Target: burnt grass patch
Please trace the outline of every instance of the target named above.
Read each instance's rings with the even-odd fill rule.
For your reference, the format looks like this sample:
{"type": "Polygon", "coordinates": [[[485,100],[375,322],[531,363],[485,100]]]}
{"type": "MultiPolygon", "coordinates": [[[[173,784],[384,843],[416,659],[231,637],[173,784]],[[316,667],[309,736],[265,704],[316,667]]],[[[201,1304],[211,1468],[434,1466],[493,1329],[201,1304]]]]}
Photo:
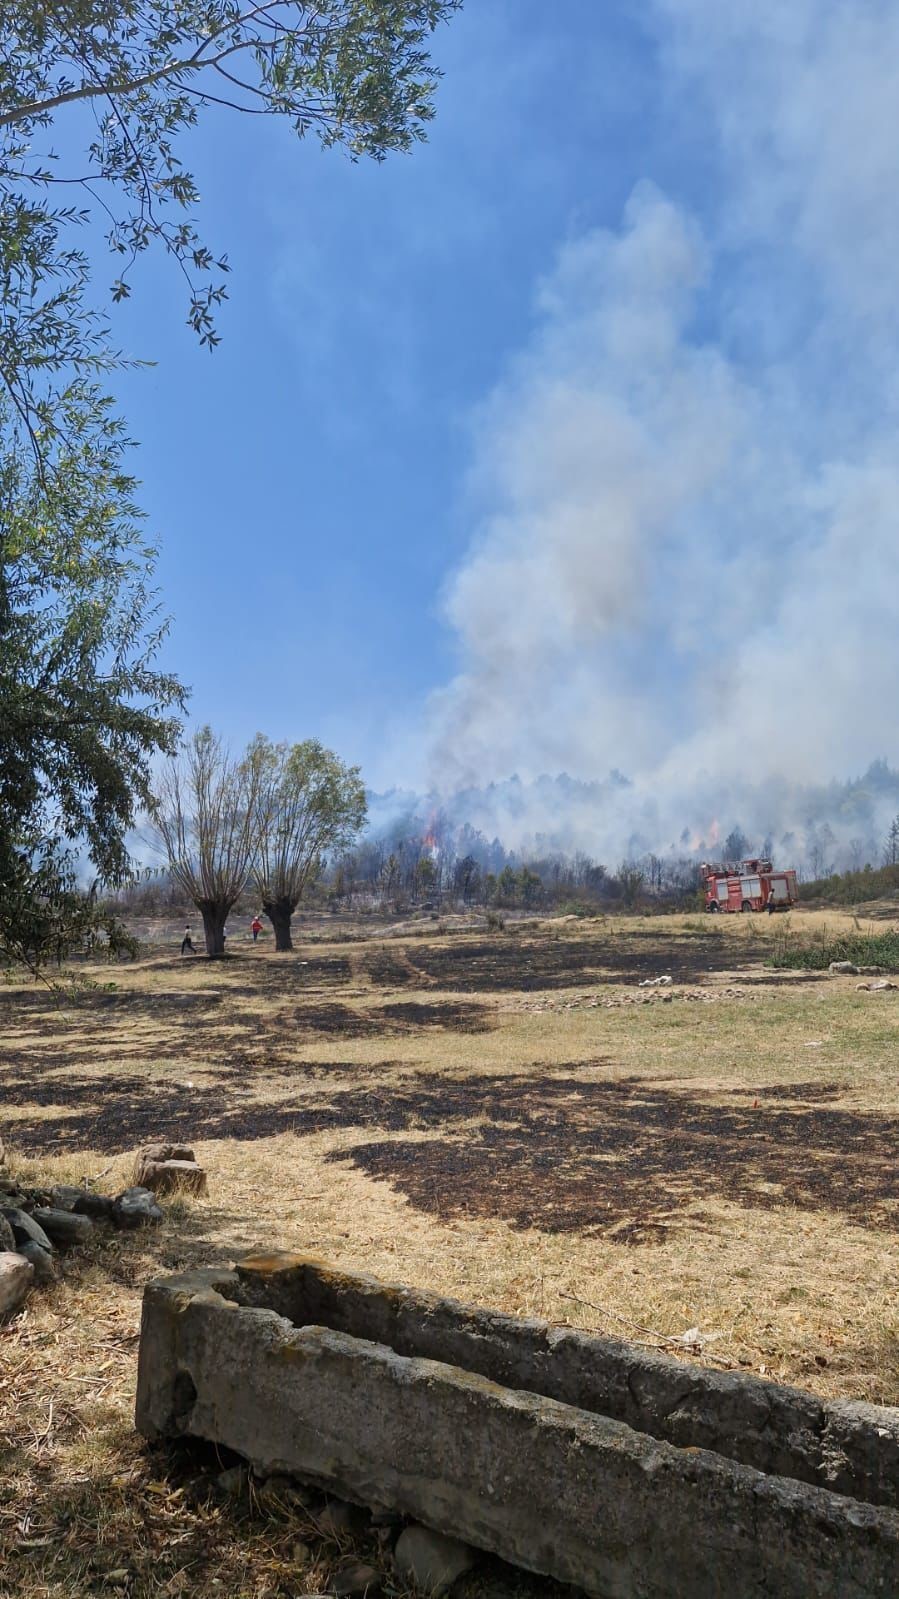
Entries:
{"type": "Polygon", "coordinates": [[[381,1006],[374,1014],[388,1023],[397,1024],[402,1028],[419,1028],[446,1029],[466,1033],[478,1033],[490,1030],[495,1024],[486,1006],[468,1002],[438,1001],[434,1002],[397,1002],[381,1006]]]}
{"type": "Polygon", "coordinates": [[[143,1000],[143,1004],[95,1005],[92,1014],[79,1015],[76,1032],[69,1021],[45,1006],[33,1043],[4,1047],[0,1061],[0,1099],[3,1092],[3,1072],[13,1069],[39,1077],[68,1068],[133,1058],[134,1040],[124,1031],[117,1035],[110,1009],[124,1020],[153,1023],[153,1044],[141,1042],[140,1050],[157,1062],[207,1070],[217,1075],[254,1074],[274,1068],[285,1075],[303,1076],[305,1063],[295,1061],[295,1046],[330,1039],[352,1040],[377,1036],[394,1036],[416,1024],[480,1031],[474,1015],[481,1007],[448,1003],[445,1021],[426,1014],[441,1007],[408,1006],[409,1015],[389,1015],[390,1006],[370,1014],[336,1001],[320,1000],[275,1008],[263,1014],[247,1014],[226,995],[212,995],[213,1019],[206,1019],[204,996],[196,996],[198,1006],[159,1004],[155,997],[121,995],[122,1000],[143,1000]]]}
{"type": "Polygon", "coordinates": [[[448,945],[421,944],[408,959],[406,950],[391,957],[389,965],[368,964],[370,980],[391,987],[422,986],[423,981],[450,992],[476,992],[549,990],[608,983],[635,983],[648,976],[669,974],[678,982],[695,983],[712,972],[731,970],[736,953],[729,943],[712,933],[685,939],[656,934],[641,949],[639,939],[585,938],[573,940],[556,937],[534,938],[498,934],[487,939],[461,938],[448,945]]]}
{"type": "Polygon", "coordinates": [[[366,954],[363,960],[363,968],[370,980],[379,987],[400,988],[416,985],[417,980],[420,984],[421,978],[412,966],[405,950],[389,949],[379,949],[366,954]]]}
{"type": "MultiPolygon", "coordinates": [[[[90,1150],[117,1155],[150,1138],[255,1140],[280,1134],[377,1129],[379,1138],[328,1155],[390,1185],[420,1210],[446,1221],[466,1217],[499,1218],[517,1228],[535,1227],[550,1232],[598,1232],[625,1243],[664,1238],[671,1227],[692,1225],[685,1208],[718,1199],[758,1210],[786,1207],[835,1213],[859,1226],[899,1231],[899,1118],[816,1104],[751,1104],[737,1094],[718,1099],[631,1079],[593,1083],[573,1075],[454,1079],[424,1071],[400,1083],[336,1088],[328,1098],[303,1094],[275,1103],[235,1102],[233,1081],[190,1086],[168,1082],[155,1086],[125,1075],[46,1082],[6,1079],[4,1105],[46,1107],[51,1113],[7,1122],[10,1139],[21,1153],[35,1155],[90,1150]],[[415,1132],[414,1139],[383,1136],[415,1132]]],[[[365,1071],[388,1072],[395,1064],[385,1061],[365,1071]]]]}
{"type": "Polygon", "coordinates": [[[446,1221],[468,1216],[501,1218],[515,1227],[557,1232],[597,1230],[625,1243],[663,1238],[685,1207],[716,1198],[756,1209],[790,1208],[836,1212],[856,1225],[899,1230],[899,1118],[815,1106],[807,1109],[721,1104],[636,1080],[593,1084],[574,1078],[535,1081],[529,1078],[442,1083],[396,1105],[388,1126],[413,1115],[420,1128],[446,1130],[447,1121],[486,1118],[481,1125],[441,1137],[410,1141],[382,1140],[333,1153],[328,1159],[348,1162],[404,1194],[416,1207],[446,1221]]]}

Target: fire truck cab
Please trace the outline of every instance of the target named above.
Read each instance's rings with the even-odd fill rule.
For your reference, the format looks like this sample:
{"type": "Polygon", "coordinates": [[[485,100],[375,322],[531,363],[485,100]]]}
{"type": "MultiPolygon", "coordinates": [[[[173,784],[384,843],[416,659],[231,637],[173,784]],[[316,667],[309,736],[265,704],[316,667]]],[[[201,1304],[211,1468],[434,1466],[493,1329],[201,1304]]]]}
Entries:
{"type": "Polygon", "coordinates": [[[773,909],[787,910],[798,901],[796,870],[774,871],[770,860],[752,858],[737,862],[703,863],[699,869],[705,894],[705,909],[710,912],[747,912],[773,909]]]}

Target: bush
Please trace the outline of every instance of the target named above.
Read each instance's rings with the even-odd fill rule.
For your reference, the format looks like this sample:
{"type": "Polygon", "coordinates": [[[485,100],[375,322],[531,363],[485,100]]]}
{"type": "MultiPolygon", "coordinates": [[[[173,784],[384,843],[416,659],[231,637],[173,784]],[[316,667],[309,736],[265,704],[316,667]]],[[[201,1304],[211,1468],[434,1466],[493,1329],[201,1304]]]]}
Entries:
{"type": "Polygon", "coordinates": [[[505,918],[498,912],[492,909],[488,909],[487,914],[487,928],[491,931],[503,931],[505,928],[505,918]]]}
{"type": "Polygon", "coordinates": [[[876,899],[899,896],[899,865],[886,865],[877,869],[869,865],[861,870],[834,874],[801,885],[801,898],[803,902],[827,902],[831,904],[853,905],[876,899]]]}
{"type": "Polygon", "coordinates": [[[576,898],[562,901],[556,908],[559,915],[573,915],[583,919],[597,919],[606,920],[605,916],[595,903],[576,898]]]}

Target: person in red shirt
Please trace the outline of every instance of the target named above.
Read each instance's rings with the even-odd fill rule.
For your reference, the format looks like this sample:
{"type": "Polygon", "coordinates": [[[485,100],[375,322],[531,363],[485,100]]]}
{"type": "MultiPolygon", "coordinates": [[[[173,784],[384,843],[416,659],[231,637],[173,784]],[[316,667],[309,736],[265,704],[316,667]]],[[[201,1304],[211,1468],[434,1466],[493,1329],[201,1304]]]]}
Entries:
{"type": "Polygon", "coordinates": [[[262,923],[258,915],[254,917],[254,918],[251,924],[251,930],[254,944],[257,940],[259,934],[262,930],[262,923]]]}

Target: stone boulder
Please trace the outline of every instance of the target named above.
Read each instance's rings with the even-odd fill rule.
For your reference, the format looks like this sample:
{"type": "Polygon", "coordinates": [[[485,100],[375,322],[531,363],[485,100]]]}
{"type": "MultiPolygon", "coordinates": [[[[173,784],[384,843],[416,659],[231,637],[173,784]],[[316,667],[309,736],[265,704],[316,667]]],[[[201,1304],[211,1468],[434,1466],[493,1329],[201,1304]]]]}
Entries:
{"type": "Polygon", "coordinates": [[[153,1193],[144,1186],[133,1186],[118,1196],[113,1202],[111,1218],[115,1226],[124,1230],[130,1230],[162,1222],[163,1212],[156,1202],[153,1193]]]}
{"type": "Polygon", "coordinates": [[[39,1284],[48,1285],[57,1281],[57,1273],[52,1254],[31,1238],[18,1246],[18,1254],[25,1259],[33,1269],[35,1281],[39,1284]]]}
{"type": "Polygon", "coordinates": [[[32,1265],[18,1253],[2,1250],[0,1254],[0,1319],[13,1314],[21,1307],[27,1295],[34,1277],[34,1271],[32,1265]]]}
{"type": "Polygon", "coordinates": [[[16,1247],[16,1240],[11,1225],[4,1216],[0,1215],[0,1252],[6,1253],[15,1251],[16,1247]]]}
{"type": "Polygon", "coordinates": [[[52,1203],[55,1208],[95,1220],[110,1220],[113,1202],[111,1198],[94,1192],[86,1188],[64,1185],[60,1185],[53,1188],[51,1192],[52,1203]]]}
{"type": "Polygon", "coordinates": [[[205,1172],[196,1161],[192,1149],[187,1146],[162,1144],[144,1147],[137,1154],[133,1175],[134,1183],[149,1189],[158,1194],[184,1192],[196,1195],[205,1193],[207,1182],[205,1172]]]}
{"type": "Polygon", "coordinates": [[[848,961],[832,961],[829,965],[828,970],[831,974],[840,975],[859,975],[859,968],[855,963],[848,961]]]}
{"type": "Polygon", "coordinates": [[[63,1247],[85,1243],[92,1233],[94,1224],[89,1217],[62,1209],[41,1207],[36,1207],[32,1218],[43,1230],[53,1244],[63,1247]]]}
{"type": "Polygon", "coordinates": [[[27,1242],[34,1242],[50,1255],[53,1251],[53,1244],[41,1226],[23,1210],[16,1207],[0,1206],[0,1213],[11,1226],[17,1249],[27,1242]]]}
{"type": "Polygon", "coordinates": [[[357,1561],[342,1569],[333,1579],[331,1585],[331,1593],[338,1599],[379,1599],[382,1592],[381,1578],[379,1572],[369,1564],[357,1561]]]}
{"type": "Polygon", "coordinates": [[[422,1526],[410,1526],[401,1535],[397,1543],[394,1557],[397,1571],[404,1580],[434,1596],[445,1595],[457,1580],[474,1566],[476,1557],[473,1550],[462,1542],[422,1526]]]}

